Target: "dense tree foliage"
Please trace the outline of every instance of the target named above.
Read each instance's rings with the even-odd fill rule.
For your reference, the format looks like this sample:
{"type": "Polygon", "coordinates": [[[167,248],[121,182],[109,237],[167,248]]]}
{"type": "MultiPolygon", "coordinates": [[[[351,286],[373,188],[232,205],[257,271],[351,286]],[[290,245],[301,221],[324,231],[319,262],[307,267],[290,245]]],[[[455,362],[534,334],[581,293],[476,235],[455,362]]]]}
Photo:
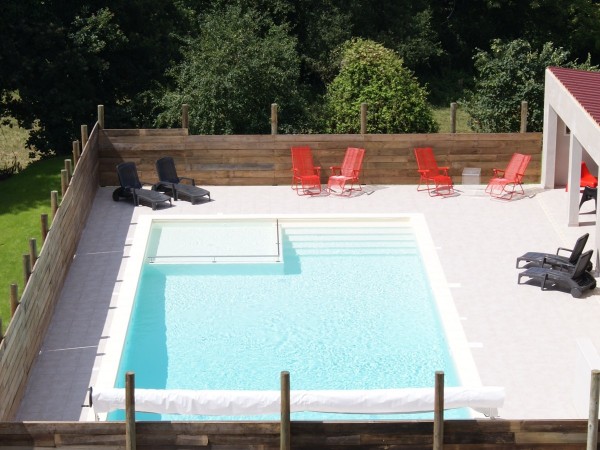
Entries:
{"type": "Polygon", "coordinates": [[[360,133],[360,118],[359,114],[361,102],[368,103],[367,133],[423,133],[436,131],[436,124],[433,118],[431,109],[427,104],[426,91],[422,88],[409,70],[403,66],[402,59],[394,52],[370,40],[354,39],[343,47],[340,73],[330,85],[326,94],[328,130],[335,133],[360,133]]]}
{"type": "Polygon", "coordinates": [[[547,42],[552,42],[556,46],[568,51],[573,59],[586,60],[588,53],[592,55],[592,61],[597,62],[600,57],[600,3],[596,0],[574,0],[566,2],[562,0],[482,0],[478,1],[466,0],[432,0],[430,4],[433,12],[432,27],[437,31],[443,50],[442,56],[432,58],[428,67],[415,67],[418,76],[431,87],[433,95],[432,101],[446,104],[457,99],[457,95],[463,87],[471,87],[474,73],[473,56],[477,49],[489,51],[493,40],[497,39],[506,42],[518,39],[522,39],[530,43],[533,48],[540,48],[547,42]]]}
{"type": "Polygon", "coordinates": [[[300,97],[294,90],[298,83],[300,62],[295,49],[296,43],[284,25],[276,25],[268,18],[251,9],[245,11],[238,5],[220,8],[207,15],[201,23],[199,37],[187,40],[183,49],[184,60],[171,71],[176,81],[174,89],[165,91],[161,103],[166,110],[159,117],[159,124],[172,125],[179,123],[182,103],[193,105],[190,112],[190,132],[198,134],[235,134],[266,133],[270,131],[270,103],[275,102],[282,106],[282,122],[299,107],[300,97]]]}
{"type": "Polygon", "coordinates": [[[475,55],[475,67],[477,71],[474,88],[464,103],[467,111],[473,120],[473,128],[478,131],[487,132],[518,132],[520,127],[520,105],[522,101],[528,101],[528,131],[541,131],[543,126],[544,81],[545,68],[549,66],[562,66],[592,70],[598,69],[591,66],[589,60],[581,64],[570,62],[568,52],[561,48],[556,48],[550,43],[544,44],[540,50],[534,49],[528,41],[516,40],[505,43],[498,40],[493,40],[490,52],[480,51],[475,55]]]}
{"type": "MultiPolygon", "coordinates": [[[[377,42],[400,55],[404,63],[429,90],[431,102],[445,105],[460,98],[464,88],[474,88],[477,58],[472,58],[477,49],[490,53],[495,39],[507,42],[519,39],[540,50],[549,42],[583,62],[589,53],[594,64],[600,57],[600,3],[596,0],[480,0],[165,0],[131,0],[124,2],[101,0],[3,0],[0,20],[0,115],[15,117],[25,128],[37,125],[30,142],[43,151],[69,151],[71,139],[76,136],[80,124],[93,122],[97,104],[105,104],[107,127],[151,126],[158,114],[167,122],[174,106],[165,109],[165,102],[184,99],[183,66],[193,67],[193,61],[211,61],[211,56],[196,55],[192,49],[201,44],[207,46],[209,33],[202,24],[215,23],[215,11],[229,11],[238,7],[241,15],[255,13],[261,29],[250,27],[251,34],[265,44],[271,29],[282,41],[269,44],[285,50],[280,61],[292,62],[284,77],[291,98],[284,99],[269,83],[254,85],[257,104],[280,102],[287,130],[323,132],[324,126],[323,94],[339,72],[341,54],[336,49],[351,38],[360,38],[377,42]]],[[[263,47],[265,53],[243,54],[245,59],[230,60],[232,75],[224,81],[240,76],[244,66],[254,67],[252,59],[268,61],[275,53],[263,47]]],[[[263,129],[268,108],[258,116],[246,117],[256,131],[263,129]]],[[[237,129],[238,118],[228,116],[222,129],[237,129]]],[[[191,104],[191,112],[201,109],[206,112],[210,104],[191,104]]],[[[222,18],[221,27],[234,33],[235,21],[226,24],[222,18]]],[[[196,76],[201,79],[203,73],[214,76],[206,66],[196,76]]],[[[211,110],[211,115],[224,114],[222,110],[211,110]]],[[[226,114],[236,115],[231,107],[226,114]]],[[[274,70],[284,70],[280,63],[274,70]]]]}
{"type": "Polygon", "coordinates": [[[170,0],[133,0],[125,2],[96,1],[92,2],[21,0],[6,0],[0,15],[0,66],[1,112],[16,118],[21,126],[34,129],[29,142],[42,151],[70,151],[70,143],[83,123],[92,123],[97,103],[106,105],[107,123],[114,126],[135,125],[144,117],[145,106],[137,97],[163,78],[165,69],[173,60],[179,57],[177,41],[172,37],[175,30],[185,31],[185,19],[170,0]]]}

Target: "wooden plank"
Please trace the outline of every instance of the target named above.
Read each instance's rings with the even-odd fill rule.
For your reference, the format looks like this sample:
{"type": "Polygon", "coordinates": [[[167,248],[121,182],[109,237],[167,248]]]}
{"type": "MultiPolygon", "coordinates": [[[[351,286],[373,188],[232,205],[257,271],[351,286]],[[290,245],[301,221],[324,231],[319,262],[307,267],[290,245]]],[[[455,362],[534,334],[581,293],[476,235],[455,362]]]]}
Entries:
{"type": "MultiPolygon", "coordinates": [[[[516,147],[529,146],[538,159],[541,152],[541,137],[540,133],[482,134],[447,134],[405,135],[339,135],[273,136],[261,135],[239,136],[185,136],[185,150],[176,149],[180,159],[177,163],[188,177],[201,178],[203,183],[219,185],[234,184],[233,179],[240,177],[257,178],[253,171],[273,171],[272,176],[257,176],[266,184],[271,184],[290,168],[289,149],[291,145],[311,145],[315,162],[325,169],[332,165],[339,165],[348,145],[363,146],[367,149],[364,165],[365,174],[372,183],[390,182],[390,178],[386,171],[404,169],[416,170],[416,163],[411,149],[419,145],[435,145],[440,162],[450,166],[452,176],[460,176],[463,167],[479,167],[487,169],[486,162],[500,166],[509,160],[516,147]],[[242,176],[241,171],[250,172],[242,176]]],[[[135,161],[143,175],[154,180],[153,162],[165,152],[164,144],[158,140],[154,143],[146,137],[135,145],[135,133],[130,134],[127,145],[121,142],[114,143],[117,148],[100,156],[107,161],[100,163],[100,180],[116,185],[116,175],[112,173],[115,163],[125,159],[135,161]]],[[[532,165],[527,174],[527,180],[536,181],[540,175],[532,165]]],[[[409,183],[417,183],[416,174],[408,177],[409,183]]]]}

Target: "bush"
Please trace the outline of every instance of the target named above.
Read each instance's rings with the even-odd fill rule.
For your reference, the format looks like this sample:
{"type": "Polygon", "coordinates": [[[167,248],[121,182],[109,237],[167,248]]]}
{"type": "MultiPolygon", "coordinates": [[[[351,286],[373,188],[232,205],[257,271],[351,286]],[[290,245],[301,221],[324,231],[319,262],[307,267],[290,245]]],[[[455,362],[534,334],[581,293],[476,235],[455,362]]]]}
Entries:
{"type": "Polygon", "coordinates": [[[16,154],[13,154],[12,159],[3,158],[4,160],[0,162],[0,181],[4,180],[17,173],[21,171],[23,168],[16,154]]]}
{"type": "Polygon", "coordinates": [[[427,92],[418,82],[412,73],[404,66],[401,58],[394,52],[373,41],[358,39],[354,39],[345,43],[341,50],[341,69],[337,76],[327,88],[326,101],[328,112],[328,131],[335,133],[360,133],[360,103],[367,103],[368,110],[367,133],[425,133],[437,131],[437,124],[433,117],[432,111],[426,100],[427,92]]]}
{"type": "Polygon", "coordinates": [[[597,66],[591,66],[589,59],[584,63],[568,62],[568,52],[560,48],[554,48],[551,42],[544,44],[540,51],[536,50],[525,40],[518,39],[506,43],[496,40],[492,41],[490,53],[479,50],[474,57],[476,72],[474,91],[469,92],[462,102],[472,119],[472,126],[475,131],[496,133],[507,132],[518,132],[520,128],[520,106],[522,101],[528,101],[528,131],[541,131],[543,127],[544,86],[545,70],[547,66],[559,66],[591,70],[597,70],[597,66]]]}

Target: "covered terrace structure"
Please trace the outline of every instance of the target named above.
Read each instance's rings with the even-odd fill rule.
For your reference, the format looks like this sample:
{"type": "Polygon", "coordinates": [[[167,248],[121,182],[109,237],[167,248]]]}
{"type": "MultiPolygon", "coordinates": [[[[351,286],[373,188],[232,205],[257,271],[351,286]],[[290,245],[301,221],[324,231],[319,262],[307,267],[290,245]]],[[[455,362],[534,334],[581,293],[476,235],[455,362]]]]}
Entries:
{"type": "MultiPolygon", "coordinates": [[[[591,172],[597,176],[600,163],[600,73],[557,67],[548,67],[545,76],[545,89],[542,178],[542,187],[549,188],[564,186],[579,186],[581,161],[585,162],[591,172]]],[[[579,189],[570,189],[568,200],[568,226],[580,226],[579,207],[579,189]]],[[[594,245],[596,257],[596,272],[600,261],[598,257],[600,226],[599,213],[596,209],[595,231],[596,241],[594,245]]]]}

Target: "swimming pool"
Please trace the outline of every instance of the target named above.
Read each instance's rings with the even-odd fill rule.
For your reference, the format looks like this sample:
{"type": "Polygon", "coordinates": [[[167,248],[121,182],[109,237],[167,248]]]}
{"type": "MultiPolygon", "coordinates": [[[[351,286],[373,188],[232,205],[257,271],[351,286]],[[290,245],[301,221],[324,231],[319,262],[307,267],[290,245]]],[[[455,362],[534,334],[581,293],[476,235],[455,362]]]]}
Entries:
{"type": "MultiPolygon", "coordinates": [[[[478,378],[464,341],[442,274],[429,275],[438,262],[431,242],[427,242],[426,224],[418,217],[381,218],[263,218],[252,221],[204,220],[200,229],[197,221],[158,221],[146,225],[149,233],[142,260],[140,279],[116,384],[121,385],[124,371],[136,371],[136,387],[178,389],[277,389],[281,370],[290,370],[293,389],[367,389],[432,386],[435,370],[445,370],[447,386],[471,383],[478,378]]],[[[334,419],[348,416],[295,413],[293,419],[334,419]]],[[[190,418],[164,416],[163,420],[184,420],[190,418]]],[[[454,412],[454,417],[466,417],[464,412],[454,412]]],[[[428,416],[401,415],[406,418],[428,416]]]]}

